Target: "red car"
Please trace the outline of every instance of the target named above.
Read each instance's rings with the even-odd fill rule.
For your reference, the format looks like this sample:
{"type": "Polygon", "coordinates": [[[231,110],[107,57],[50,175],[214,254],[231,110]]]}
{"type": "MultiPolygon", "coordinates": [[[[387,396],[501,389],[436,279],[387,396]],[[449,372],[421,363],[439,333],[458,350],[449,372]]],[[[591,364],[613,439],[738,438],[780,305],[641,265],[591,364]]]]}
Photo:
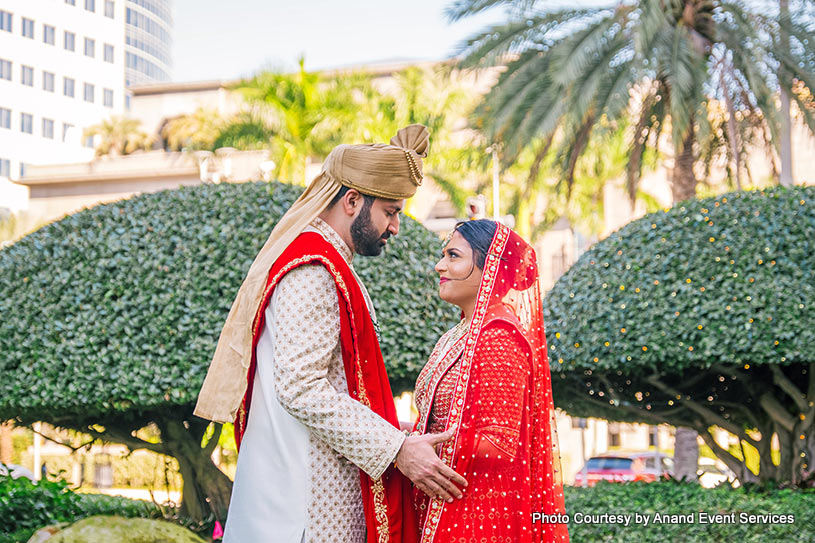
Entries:
{"type": "Polygon", "coordinates": [[[665,478],[669,477],[673,470],[673,462],[672,458],[663,454],[654,452],[645,452],[641,453],[623,453],[615,455],[607,455],[591,457],[586,463],[582,470],[577,473],[575,477],[574,486],[593,486],[598,481],[602,480],[614,482],[637,481],[655,481],[661,477],[665,478]]]}

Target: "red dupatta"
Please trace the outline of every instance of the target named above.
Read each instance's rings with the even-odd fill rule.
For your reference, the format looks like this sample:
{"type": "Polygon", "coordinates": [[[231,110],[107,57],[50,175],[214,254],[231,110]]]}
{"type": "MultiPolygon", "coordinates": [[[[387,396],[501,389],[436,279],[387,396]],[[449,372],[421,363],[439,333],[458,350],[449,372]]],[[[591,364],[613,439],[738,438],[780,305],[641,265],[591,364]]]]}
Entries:
{"type": "MultiPolygon", "coordinates": [[[[265,309],[279,280],[292,269],[305,264],[320,264],[326,267],[336,283],[340,309],[340,342],[349,395],[364,404],[398,429],[399,425],[391,390],[374,326],[361,289],[347,263],[332,245],[316,232],[306,232],[299,235],[279,257],[271,268],[264,293],[253,323],[253,354],[247,377],[249,383],[235,422],[235,438],[239,449],[250,407],[256,364],[256,349],[265,319],[265,309]]],[[[411,506],[410,483],[395,467],[390,466],[379,480],[373,480],[360,469],[360,477],[368,543],[413,543],[418,540],[418,530],[411,506]]]]}
{"type": "MultiPolygon", "coordinates": [[[[460,364],[445,429],[457,427],[455,437],[441,446],[440,458],[468,481],[464,498],[449,504],[441,500],[421,497],[418,501],[424,508],[421,543],[485,541],[513,543],[568,542],[567,524],[541,522],[542,516],[565,512],[552,394],[535,251],[512,230],[499,224],[487,255],[473,317],[466,335],[451,349],[441,374],[430,381],[421,393],[432,395],[428,403],[431,407],[442,375],[455,363],[460,364]]],[[[429,408],[424,421],[419,421],[418,428],[424,433],[429,417],[429,408]]]]}

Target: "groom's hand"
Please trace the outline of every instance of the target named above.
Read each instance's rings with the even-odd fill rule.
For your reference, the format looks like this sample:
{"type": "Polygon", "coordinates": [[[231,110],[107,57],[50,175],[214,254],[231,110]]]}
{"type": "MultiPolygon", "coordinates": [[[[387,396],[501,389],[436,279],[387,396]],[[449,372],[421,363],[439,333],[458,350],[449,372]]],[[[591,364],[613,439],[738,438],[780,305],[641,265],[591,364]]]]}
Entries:
{"type": "Polygon", "coordinates": [[[463,495],[456,484],[466,488],[467,484],[465,479],[441,461],[435,452],[435,446],[448,440],[454,436],[454,429],[442,433],[413,436],[408,436],[404,442],[396,457],[396,467],[421,490],[430,497],[443,499],[451,503],[454,497],[460,499],[463,495]]]}

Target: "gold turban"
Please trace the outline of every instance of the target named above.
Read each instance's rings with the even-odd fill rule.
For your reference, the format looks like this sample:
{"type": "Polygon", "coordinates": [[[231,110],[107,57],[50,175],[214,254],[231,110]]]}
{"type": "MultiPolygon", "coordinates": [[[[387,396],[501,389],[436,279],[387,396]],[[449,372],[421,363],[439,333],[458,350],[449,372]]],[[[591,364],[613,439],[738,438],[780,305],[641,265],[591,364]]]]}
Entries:
{"type": "Polygon", "coordinates": [[[246,378],[252,355],[252,325],[259,306],[270,269],[283,250],[318,216],[324,211],[343,185],[367,195],[397,200],[412,197],[422,181],[422,157],[426,157],[429,139],[427,128],[415,123],[402,129],[386,144],[339,145],[327,156],[320,173],[277,223],[263,247],[253,262],[235,298],[223,328],[210,366],[198,398],[195,412],[197,416],[218,422],[233,422],[245,393],[247,382],[246,378]]]}

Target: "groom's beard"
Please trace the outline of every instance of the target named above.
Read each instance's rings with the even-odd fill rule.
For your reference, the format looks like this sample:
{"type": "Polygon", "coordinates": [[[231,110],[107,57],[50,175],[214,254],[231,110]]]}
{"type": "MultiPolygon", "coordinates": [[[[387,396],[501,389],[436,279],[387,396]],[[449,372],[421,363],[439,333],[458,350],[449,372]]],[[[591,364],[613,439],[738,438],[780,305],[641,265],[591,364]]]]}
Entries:
{"type": "Polygon", "coordinates": [[[356,253],[365,256],[377,256],[381,253],[384,246],[383,241],[388,239],[392,235],[388,229],[383,233],[379,233],[372,224],[370,212],[373,200],[366,199],[358,217],[352,222],[350,231],[356,253]]]}

